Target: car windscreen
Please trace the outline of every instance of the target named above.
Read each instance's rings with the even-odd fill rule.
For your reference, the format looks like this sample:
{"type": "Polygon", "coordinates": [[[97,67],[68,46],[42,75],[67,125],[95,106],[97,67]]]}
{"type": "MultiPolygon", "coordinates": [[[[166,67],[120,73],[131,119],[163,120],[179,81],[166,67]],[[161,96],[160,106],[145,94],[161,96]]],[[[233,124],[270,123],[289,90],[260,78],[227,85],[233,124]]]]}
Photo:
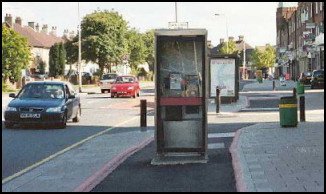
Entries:
{"type": "Polygon", "coordinates": [[[318,71],[314,72],[314,75],[312,76],[319,78],[324,78],[324,71],[318,71]]]}
{"type": "Polygon", "coordinates": [[[116,79],[116,83],[132,83],[136,80],[132,77],[119,77],[116,79]]]}
{"type": "Polygon", "coordinates": [[[58,84],[57,85],[53,84],[28,84],[22,89],[18,96],[18,98],[29,98],[48,99],[63,99],[64,97],[64,93],[63,86],[58,84]]]}
{"type": "Polygon", "coordinates": [[[311,77],[312,75],[312,73],[310,72],[305,72],[304,71],[303,76],[307,77],[311,77]]]}
{"type": "Polygon", "coordinates": [[[103,80],[116,79],[117,77],[117,75],[115,74],[107,74],[102,76],[104,77],[102,78],[103,80]]]}

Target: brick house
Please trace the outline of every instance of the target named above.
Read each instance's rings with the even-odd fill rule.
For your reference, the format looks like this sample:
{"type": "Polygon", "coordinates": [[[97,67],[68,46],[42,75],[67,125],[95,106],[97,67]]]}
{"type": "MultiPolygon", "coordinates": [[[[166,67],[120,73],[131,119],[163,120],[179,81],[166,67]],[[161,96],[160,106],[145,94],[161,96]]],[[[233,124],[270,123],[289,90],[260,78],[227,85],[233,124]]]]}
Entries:
{"type": "Polygon", "coordinates": [[[277,31],[278,65],[279,74],[288,74],[294,81],[298,78],[301,72],[308,71],[312,71],[316,69],[324,69],[324,2],[298,2],[295,6],[293,3],[281,2],[280,1],[276,16],[277,22],[277,31]]]}

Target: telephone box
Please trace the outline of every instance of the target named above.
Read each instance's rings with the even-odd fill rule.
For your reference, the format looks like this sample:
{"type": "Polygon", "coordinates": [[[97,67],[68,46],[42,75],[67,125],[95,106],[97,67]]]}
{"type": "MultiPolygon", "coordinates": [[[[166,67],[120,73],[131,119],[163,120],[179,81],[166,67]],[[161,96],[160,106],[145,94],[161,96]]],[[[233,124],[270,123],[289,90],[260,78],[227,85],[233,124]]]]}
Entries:
{"type": "Polygon", "coordinates": [[[156,140],[157,152],[156,157],[152,160],[152,164],[189,163],[207,163],[207,104],[208,90],[207,45],[207,31],[204,29],[183,29],[171,30],[165,29],[155,31],[155,75],[156,93],[155,97],[156,104],[155,123],[156,131],[155,136],[156,140]]]}

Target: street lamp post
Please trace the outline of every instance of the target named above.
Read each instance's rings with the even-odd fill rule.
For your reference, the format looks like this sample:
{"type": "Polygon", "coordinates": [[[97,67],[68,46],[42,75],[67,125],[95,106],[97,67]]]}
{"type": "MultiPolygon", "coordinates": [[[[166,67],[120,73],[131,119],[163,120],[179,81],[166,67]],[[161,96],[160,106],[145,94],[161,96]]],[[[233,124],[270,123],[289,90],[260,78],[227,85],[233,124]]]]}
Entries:
{"type": "Polygon", "coordinates": [[[176,24],[178,22],[177,11],[177,2],[175,2],[175,12],[176,24]]]}
{"type": "Polygon", "coordinates": [[[243,38],[243,73],[242,77],[243,75],[243,80],[247,79],[246,78],[246,72],[245,68],[246,64],[246,48],[245,41],[243,38]]]}
{"type": "Polygon", "coordinates": [[[79,1],[78,4],[78,21],[79,25],[78,30],[78,66],[79,82],[79,92],[82,92],[82,83],[81,66],[81,25],[80,16],[79,1]]]}
{"type": "Polygon", "coordinates": [[[228,19],[226,14],[215,14],[215,16],[225,16],[226,20],[226,27],[227,41],[226,40],[227,46],[227,54],[229,54],[229,50],[228,39],[229,38],[228,31],[228,19]]]}

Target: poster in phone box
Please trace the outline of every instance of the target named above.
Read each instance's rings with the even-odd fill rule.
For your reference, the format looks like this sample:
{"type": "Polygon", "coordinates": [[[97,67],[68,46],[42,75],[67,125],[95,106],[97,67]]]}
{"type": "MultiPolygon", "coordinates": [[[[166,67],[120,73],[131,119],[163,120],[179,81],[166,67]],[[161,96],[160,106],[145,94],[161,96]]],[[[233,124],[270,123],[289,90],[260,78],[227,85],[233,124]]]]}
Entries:
{"type": "Polygon", "coordinates": [[[235,71],[235,59],[224,59],[220,58],[222,59],[211,59],[211,73],[211,87],[210,96],[215,98],[216,94],[216,87],[220,87],[220,96],[223,97],[234,97],[235,95],[235,82],[236,78],[235,71]]]}

